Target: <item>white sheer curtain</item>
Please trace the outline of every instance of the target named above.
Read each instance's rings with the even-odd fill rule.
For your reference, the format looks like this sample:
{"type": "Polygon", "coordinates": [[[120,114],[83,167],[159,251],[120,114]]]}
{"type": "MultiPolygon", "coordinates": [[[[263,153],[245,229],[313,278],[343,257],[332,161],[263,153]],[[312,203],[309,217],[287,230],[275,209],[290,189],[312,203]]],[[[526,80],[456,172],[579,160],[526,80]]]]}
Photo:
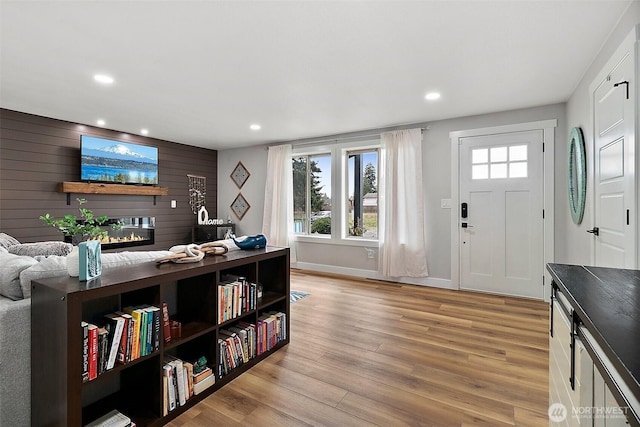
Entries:
{"type": "Polygon", "coordinates": [[[269,147],[267,163],[267,175],[266,179],[262,234],[266,236],[269,245],[284,247],[291,246],[291,261],[295,260],[293,245],[293,216],[292,161],[291,157],[292,149],[291,144],[282,145],[269,147]]]}
{"type": "Polygon", "coordinates": [[[424,231],[424,216],[422,174],[422,136],[420,128],[388,132],[381,134],[382,146],[382,163],[380,169],[383,173],[379,177],[382,193],[379,197],[381,217],[380,224],[382,241],[380,243],[379,270],[382,275],[389,277],[426,277],[428,274],[426,256],[426,247],[424,231]]]}

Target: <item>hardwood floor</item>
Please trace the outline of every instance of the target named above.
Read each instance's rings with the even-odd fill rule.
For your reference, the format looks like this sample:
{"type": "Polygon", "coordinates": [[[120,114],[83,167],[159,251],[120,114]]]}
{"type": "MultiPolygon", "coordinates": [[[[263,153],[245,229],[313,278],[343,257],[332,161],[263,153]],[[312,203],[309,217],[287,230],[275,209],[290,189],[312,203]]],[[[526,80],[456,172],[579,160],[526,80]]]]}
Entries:
{"type": "Polygon", "coordinates": [[[291,304],[291,343],[171,422],[168,426],[363,426],[367,425],[390,426],[548,426],[548,305],[544,302],[367,280],[315,275],[292,269],[290,289],[311,292],[310,296],[291,304]]]}

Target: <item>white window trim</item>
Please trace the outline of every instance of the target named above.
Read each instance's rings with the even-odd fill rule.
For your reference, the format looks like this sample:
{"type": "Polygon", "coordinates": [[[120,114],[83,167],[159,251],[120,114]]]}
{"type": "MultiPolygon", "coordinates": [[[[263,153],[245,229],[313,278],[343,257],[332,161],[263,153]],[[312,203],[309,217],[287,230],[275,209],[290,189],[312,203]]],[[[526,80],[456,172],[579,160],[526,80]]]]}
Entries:
{"type": "Polygon", "coordinates": [[[342,236],[344,225],[341,220],[346,217],[346,208],[343,197],[348,191],[348,183],[347,172],[348,166],[347,151],[379,149],[381,145],[380,140],[369,140],[349,142],[336,142],[321,145],[293,147],[292,152],[292,157],[307,156],[330,153],[331,157],[331,201],[332,205],[331,214],[332,222],[331,235],[307,234],[295,234],[294,241],[299,242],[370,247],[379,245],[379,239],[368,239],[356,237],[342,236]],[[341,222],[336,225],[336,221],[341,222]]]}

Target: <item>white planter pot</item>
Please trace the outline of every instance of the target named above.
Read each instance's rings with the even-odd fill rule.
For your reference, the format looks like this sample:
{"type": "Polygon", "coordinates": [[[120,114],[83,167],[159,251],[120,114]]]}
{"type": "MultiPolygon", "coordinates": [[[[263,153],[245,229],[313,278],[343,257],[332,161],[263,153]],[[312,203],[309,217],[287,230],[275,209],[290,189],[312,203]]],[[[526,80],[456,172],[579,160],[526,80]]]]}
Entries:
{"type": "Polygon", "coordinates": [[[68,274],[72,277],[79,277],[79,251],[78,246],[74,246],[72,250],[66,257],[66,261],[68,274]]]}

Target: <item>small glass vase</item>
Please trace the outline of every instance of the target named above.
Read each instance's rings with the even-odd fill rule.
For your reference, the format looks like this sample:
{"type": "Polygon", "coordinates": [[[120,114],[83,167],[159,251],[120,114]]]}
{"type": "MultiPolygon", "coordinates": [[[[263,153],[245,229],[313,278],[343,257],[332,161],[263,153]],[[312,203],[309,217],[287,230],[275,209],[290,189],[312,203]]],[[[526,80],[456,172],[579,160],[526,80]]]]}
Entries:
{"type": "Polygon", "coordinates": [[[75,244],[72,250],[66,257],[66,261],[67,269],[69,276],[74,277],[79,277],[79,248],[75,244]]]}

